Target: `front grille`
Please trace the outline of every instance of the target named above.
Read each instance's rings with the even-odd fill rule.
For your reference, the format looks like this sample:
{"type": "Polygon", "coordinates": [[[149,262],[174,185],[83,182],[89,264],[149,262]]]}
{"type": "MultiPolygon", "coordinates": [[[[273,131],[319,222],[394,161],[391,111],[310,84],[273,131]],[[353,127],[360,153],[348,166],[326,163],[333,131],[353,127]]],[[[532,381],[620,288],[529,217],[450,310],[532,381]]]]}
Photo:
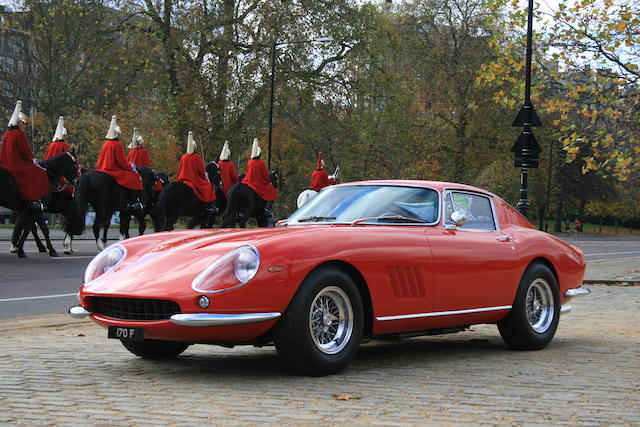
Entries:
{"type": "Polygon", "coordinates": [[[93,296],[89,297],[91,312],[115,319],[139,321],[162,320],[168,320],[172,315],[180,313],[180,309],[177,303],[167,300],[128,298],[100,297],[93,296]]]}

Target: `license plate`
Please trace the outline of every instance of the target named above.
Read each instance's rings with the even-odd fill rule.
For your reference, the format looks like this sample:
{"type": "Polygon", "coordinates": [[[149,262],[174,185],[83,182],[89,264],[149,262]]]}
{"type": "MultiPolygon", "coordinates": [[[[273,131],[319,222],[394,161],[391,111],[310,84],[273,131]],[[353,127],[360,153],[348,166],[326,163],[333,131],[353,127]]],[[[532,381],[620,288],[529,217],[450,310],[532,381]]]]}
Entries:
{"type": "Polygon", "coordinates": [[[144,329],[137,327],[108,326],[108,338],[122,339],[126,340],[139,341],[144,341],[144,329]]]}

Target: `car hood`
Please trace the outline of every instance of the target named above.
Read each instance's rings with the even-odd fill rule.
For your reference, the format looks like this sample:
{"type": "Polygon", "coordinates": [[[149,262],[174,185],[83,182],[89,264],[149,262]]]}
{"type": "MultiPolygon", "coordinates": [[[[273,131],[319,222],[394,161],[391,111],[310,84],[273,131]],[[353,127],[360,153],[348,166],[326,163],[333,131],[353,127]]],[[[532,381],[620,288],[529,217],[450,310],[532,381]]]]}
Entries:
{"type": "Polygon", "coordinates": [[[324,228],[328,226],[311,226],[287,228],[262,228],[245,230],[229,229],[177,231],[150,234],[126,240],[119,243],[127,249],[127,256],[117,267],[83,286],[85,292],[107,295],[147,296],[158,293],[159,288],[169,296],[183,296],[192,292],[191,283],[196,276],[212,263],[227,253],[243,245],[258,245],[264,240],[284,238],[307,231],[311,228],[324,228]]]}

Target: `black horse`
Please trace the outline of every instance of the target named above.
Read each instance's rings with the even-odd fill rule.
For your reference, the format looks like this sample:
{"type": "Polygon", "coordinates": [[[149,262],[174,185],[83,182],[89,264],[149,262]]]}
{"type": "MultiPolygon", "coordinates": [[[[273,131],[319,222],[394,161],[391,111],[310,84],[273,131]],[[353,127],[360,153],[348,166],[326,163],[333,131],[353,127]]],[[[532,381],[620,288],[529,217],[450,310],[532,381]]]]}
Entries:
{"type": "MultiPolygon", "coordinates": [[[[72,202],[73,198],[72,192],[68,191],[68,187],[73,187],[73,184],[65,183],[52,191],[43,198],[45,213],[61,214],[66,221],[67,212],[72,202]]],[[[46,252],[48,248],[50,253],[55,251],[51,246],[50,240],[48,238],[48,229],[45,223],[36,221],[31,230],[32,235],[38,248],[39,252],[46,252]],[[47,247],[43,245],[37,231],[39,225],[44,235],[47,247]]],[[[17,252],[17,242],[19,238],[19,228],[14,228],[12,236],[12,243],[11,252],[17,252]]],[[[69,235],[65,236],[63,245],[65,254],[70,254],[73,252],[71,248],[71,240],[69,235]]]]}
{"type": "Polygon", "coordinates": [[[222,181],[220,175],[218,164],[212,161],[206,164],[205,168],[209,180],[216,194],[215,209],[212,211],[206,209],[206,204],[198,199],[191,187],[181,182],[174,182],[170,183],[164,187],[157,204],[150,214],[154,222],[154,227],[155,231],[166,231],[173,230],[175,224],[180,216],[186,216],[191,217],[187,224],[187,228],[191,229],[200,226],[200,228],[210,228],[215,220],[217,212],[221,212],[226,204],[226,198],[222,189],[222,181]]]}
{"type": "Polygon", "coordinates": [[[161,191],[155,190],[156,182],[159,181],[166,185],[169,180],[168,174],[164,172],[157,172],[148,167],[142,166],[135,166],[142,178],[143,185],[142,202],[144,207],[142,211],[138,211],[133,214],[126,210],[120,212],[120,223],[121,239],[129,238],[129,229],[131,216],[135,217],[138,222],[138,234],[143,235],[146,229],[146,217],[158,202],[161,191]]]}
{"type": "MultiPolygon", "coordinates": [[[[241,182],[231,187],[228,193],[227,207],[223,215],[222,227],[227,227],[234,228],[237,222],[241,228],[245,228],[250,217],[255,217],[258,227],[267,227],[269,224],[269,217],[265,209],[267,202],[258,196],[256,192],[247,185],[241,182]]],[[[276,172],[270,171],[270,178],[272,185],[277,188],[278,184],[278,178],[276,172]]]]}
{"type": "MultiPolygon", "coordinates": [[[[78,235],[83,233],[88,204],[92,206],[96,214],[95,220],[92,228],[98,249],[102,250],[106,246],[108,229],[114,212],[125,213],[133,191],[119,185],[112,176],[106,173],[94,170],[83,174],[79,181],[74,200],[71,205],[65,230],[70,235],[78,235]],[[100,228],[104,230],[100,240],[100,228]]],[[[153,188],[158,177],[152,169],[145,167],[138,167],[137,169],[142,179],[143,190],[140,195],[142,203],[152,200],[153,195],[146,190],[153,188]]],[[[129,221],[121,221],[120,228],[120,238],[128,238],[129,221]]],[[[144,232],[146,225],[143,213],[140,213],[138,218],[140,235],[144,232]]]]}
{"type": "MultiPolygon", "coordinates": [[[[12,243],[19,257],[26,257],[23,246],[27,236],[38,223],[44,235],[50,256],[58,256],[51,243],[48,228],[41,209],[35,207],[34,203],[21,198],[17,187],[11,175],[7,170],[0,167],[0,205],[17,211],[17,217],[12,238],[12,243]]],[[[55,190],[49,193],[42,198],[45,207],[56,204],[60,178],[64,177],[69,183],[74,184],[77,180],[77,165],[74,151],[64,153],[39,163],[47,172],[50,184],[55,190]]]]}

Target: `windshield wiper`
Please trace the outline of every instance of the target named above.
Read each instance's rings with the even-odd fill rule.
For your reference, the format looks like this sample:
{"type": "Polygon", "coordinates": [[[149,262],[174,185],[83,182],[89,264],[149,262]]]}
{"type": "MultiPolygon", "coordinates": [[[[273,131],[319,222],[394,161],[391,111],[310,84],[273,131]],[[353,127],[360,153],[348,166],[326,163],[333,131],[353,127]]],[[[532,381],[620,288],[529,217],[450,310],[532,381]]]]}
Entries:
{"type": "Polygon", "coordinates": [[[372,221],[384,222],[405,223],[426,223],[426,221],[420,219],[407,217],[400,215],[395,216],[384,216],[364,218],[354,220],[351,224],[351,226],[355,226],[363,222],[372,221]]]}
{"type": "Polygon", "coordinates": [[[300,222],[319,221],[328,220],[334,220],[337,218],[334,216],[307,216],[301,218],[296,221],[300,222]]]}

